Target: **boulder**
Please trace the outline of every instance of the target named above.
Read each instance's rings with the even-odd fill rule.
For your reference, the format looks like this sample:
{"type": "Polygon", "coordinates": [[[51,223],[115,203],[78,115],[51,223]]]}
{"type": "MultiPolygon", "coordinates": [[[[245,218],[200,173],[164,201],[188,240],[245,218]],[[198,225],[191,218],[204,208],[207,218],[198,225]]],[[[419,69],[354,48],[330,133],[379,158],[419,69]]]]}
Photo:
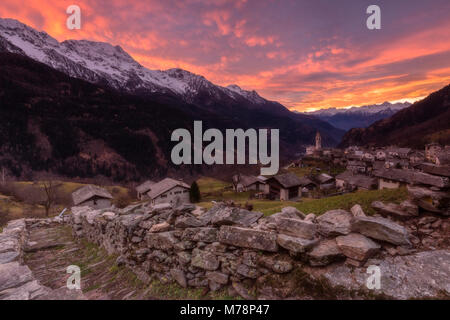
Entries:
{"type": "Polygon", "coordinates": [[[175,222],[175,227],[178,228],[182,228],[182,229],[194,227],[201,227],[205,225],[205,222],[192,216],[181,216],[177,218],[175,222]]]}
{"type": "Polygon", "coordinates": [[[307,214],[304,220],[306,221],[315,222],[316,222],[317,217],[316,216],[314,213],[310,213],[308,214],[307,214]]]}
{"type": "Polygon", "coordinates": [[[290,218],[305,219],[306,215],[294,207],[288,206],[290,207],[286,207],[282,208],[281,213],[285,216],[283,217],[290,218]]]}
{"type": "Polygon", "coordinates": [[[446,216],[450,216],[450,193],[442,191],[435,191],[430,189],[419,187],[412,187],[408,186],[408,192],[414,203],[425,210],[428,211],[441,214],[446,216]]]}
{"type": "Polygon", "coordinates": [[[162,223],[155,224],[152,226],[150,228],[149,232],[165,232],[169,230],[171,225],[166,222],[162,222],[162,223]]]}
{"type": "Polygon", "coordinates": [[[232,246],[248,248],[255,249],[272,252],[276,252],[278,250],[278,246],[276,241],[277,237],[276,233],[271,232],[251,229],[238,227],[226,226],[222,226],[218,234],[218,241],[232,246]]]}
{"type": "Polygon", "coordinates": [[[352,206],[351,210],[350,210],[353,216],[356,217],[364,217],[367,215],[364,212],[362,208],[359,204],[354,204],[356,205],[352,206]]]}
{"type": "Polygon", "coordinates": [[[162,250],[169,250],[173,248],[174,244],[178,242],[179,241],[175,238],[173,230],[169,232],[151,233],[147,233],[146,238],[147,243],[150,248],[152,248],[162,250]]]}
{"type": "Polygon", "coordinates": [[[345,235],[351,233],[351,222],[353,217],[354,216],[347,211],[339,209],[335,210],[331,210],[326,212],[318,217],[317,220],[319,227],[319,232],[325,236],[332,236],[345,235]]]}
{"type": "Polygon", "coordinates": [[[206,273],[206,278],[207,276],[208,280],[213,281],[220,284],[224,285],[228,284],[229,279],[229,275],[225,274],[221,272],[215,271],[211,272],[209,271],[207,272],[206,273]]]}
{"type": "Polygon", "coordinates": [[[201,250],[197,248],[192,251],[191,265],[198,268],[206,270],[213,271],[217,270],[219,267],[220,263],[216,256],[213,253],[206,251],[201,250]]]}
{"type": "MultiPolygon", "coordinates": [[[[369,275],[366,268],[354,268],[342,265],[329,269],[322,275],[330,287],[351,292],[364,291],[368,297],[373,297],[379,295],[384,299],[398,299],[402,300],[417,299],[447,299],[450,295],[450,258],[450,252],[447,250],[436,250],[434,251],[425,251],[405,256],[388,257],[376,263],[380,269],[380,289],[368,289],[366,285],[369,275]]],[[[371,259],[366,263],[370,263],[371,259]]]]}
{"type": "Polygon", "coordinates": [[[185,274],[182,270],[173,268],[175,269],[170,269],[170,273],[172,277],[181,287],[186,288],[187,288],[187,280],[185,274]]]}
{"type": "Polygon", "coordinates": [[[277,230],[279,233],[301,238],[308,239],[313,239],[316,235],[317,225],[309,221],[300,220],[298,219],[280,218],[277,222],[277,230]]]}
{"type": "Polygon", "coordinates": [[[290,272],[293,268],[293,266],[292,262],[289,257],[288,257],[284,255],[279,255],[275,254],[277,255],[262,255],[258,257],[258,264],[276,273],[283,274],[281,273],[286,273],[290,272]]]}
{"type": "Polygon", "coordinates": [[[186,228],[183,232],[181,238],[183,240],[211,243],[216,242],[217,240],[218,229],[210,227],[202,227],[198,228],[186,228]]]}
{"type": "Polygon", "coordinates": [[[212,215],[211,216],[210,223],[216,226],[227,225],[238,225],[242,226],[247,227],[258,221],[259,219],[263,217],[263,213],[259,212],[250,211],[236,207],[225,207],[221,206],[218,208],[214,207],[207,212],[213,212],[208,214],[212,215]]]}
{"type": "Polygon", "coordinates": [[[277,243],[282,247],[294,253],[302,253],[307,251],[317,244],[318,240],[314,240],[295,237],[294,237],[287,235],[279,234],[277,238],[277,243]]]}
{"type": "Polygon", "coordinates": [[[236,269],[236,273],[247,278],[255,279],[259,277],[261,274],[258,269],[254,268],[244,264],[239,264],[236,269]]]}
{"type": "Polygon", "coordinates": [[[398,245],[410,245],[409,235],[406,229],[402,226],[390,220],[380,217],[358,217],[354,219],[352,229],[353,231],[374,239],[383,241],[398,245]]]}
{"type": "Polygon", "coordinates": [[[335,238],[330,240],[324,240],[322,241],[308,253],[309,262],[311,266],[325,266],[335,261],[341,260],[345,257],[338,247],[335,238]]]}
{"type": "Polygon", "coordinates": [[[382,247],[370,239],[360,234],[356,233],[350,233],[349,235],[343,236],[337,236],[336,241],[337,245],[342,253],[349,258],[354,260],[361,261],[365,261],[379,251],[379,249],[382,247]]]}
{"type": "Polygon", "coordinates": [[[403,206],[393,203],[384,204],[383,202],[379,201],[374,201],[371,205],[378,213],[384,216],[391,216],[395,218],[402,219],[407,219],[411,217],[419,215],[418,214],[418,209],[417,212],[416,212],[409,210],[405,209],[403,206]]]}

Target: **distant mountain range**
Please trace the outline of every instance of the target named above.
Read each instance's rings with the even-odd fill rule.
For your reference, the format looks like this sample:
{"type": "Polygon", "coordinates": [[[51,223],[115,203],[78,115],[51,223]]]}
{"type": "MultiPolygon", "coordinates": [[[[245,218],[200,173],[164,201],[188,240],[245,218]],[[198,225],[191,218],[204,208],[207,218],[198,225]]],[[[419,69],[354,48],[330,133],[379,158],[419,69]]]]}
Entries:
{"type": "Polygon", "coordinates": [[[353,107],[345,109],[339,109],[335,108],[323,109],[316,111],[303,113],[307,115],[312,115],[331,124],[333,126],[347,131],[353,128],[364,128],[379,120],[387,118],[393,115],[397,112],[406,108],[412,104],[408,102],[391,104],[390,102],[385,102],[381,104],[369,105],[358,107],[353,107]]]}
{"type": "Polygon", "coordinates": [[[288,158],[299,152],[303,146],[313,143],[316,132],[320,132],[325,146],[335,146],[345,132],[313,116],[291,112],[281,104],[264,99],[254,91],[245,91],[235,85],[224,87],[213,84],[202,76],[179,69],[161,71],[149,70],[138,63],[120,47],[104,43],[81,40],[71,40],[60,42],[43,32],[39,32],[15,20],[0,18],[0,106],[2,125],[0,129],[0,164],[6,166],[18,176],[48,169],[63,175],[87,177],[99,174],[122,180],[138,180],[142,176],[162,176],[171,171],[183,170],[187,172],[201,171],[206,168],[195,166],[188,168],[172,167],[170,160],[171,143],[170,138],[171,130],[182,127],[190,129],[194,120],[203,120],[205,128],[280,128],[280,148],[282,158],[288,158]]]}
{"type": "Polygon", "coordinates": [[[407,146],[417,148],[423,148],[426,143],[433,142],[437,142],[445,145],[450,143],[450,85],[447,86],[431,94],[423,100],[416,102],[409,107],[399,111],[390,117],[376,122],[367,128],[360,128],[352,129],[346,133],[340,145],[342,147],[346,147],[352,145],[368,145],[379,146],[392,145],[407,146]]]}

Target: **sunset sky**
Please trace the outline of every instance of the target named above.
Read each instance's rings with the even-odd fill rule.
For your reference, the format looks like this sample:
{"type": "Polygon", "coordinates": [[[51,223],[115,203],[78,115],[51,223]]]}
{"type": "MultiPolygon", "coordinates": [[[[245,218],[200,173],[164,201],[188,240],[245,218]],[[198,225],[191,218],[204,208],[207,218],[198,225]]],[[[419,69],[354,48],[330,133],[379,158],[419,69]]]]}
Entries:
{"type": "Polygon", "coordinates": [[[278,101],[291,109],[302,111],[323,108],[370,104],[422,97],[450,83],[450,0],[397,0],[393,1],[361,0],[277,0],[147,0],[143,1],[117,0],[90,1],[84,0],[57,0],[2,0],[0,4],[0,17],[17,19],[39,30],[43,30],[60,41],[68,39],[85,39],[109,42],[122,47],[143,65],[151,69],[165,69],[179,67],[204,76],[213,82],[222,85],[236,84],[247,90],[255,90],[265,98],[278,101]],[[66,8],[73,4],[80,5],[82,12],[82,29],[70,31],[66,27],[66,8]],[[366,25],[366,7],[377,3],[381,8],[382,30],[367,30],[366,25]]]}

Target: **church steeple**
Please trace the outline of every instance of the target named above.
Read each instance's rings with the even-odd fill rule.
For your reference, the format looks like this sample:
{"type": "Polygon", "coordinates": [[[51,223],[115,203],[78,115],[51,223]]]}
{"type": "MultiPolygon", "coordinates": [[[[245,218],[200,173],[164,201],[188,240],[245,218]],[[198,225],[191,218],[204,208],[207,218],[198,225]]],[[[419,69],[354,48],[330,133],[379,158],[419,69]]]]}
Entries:
{"type": "Polygon", "coordinates": [[[315,139],[315,148],[316,150],[320,150],[322,148],[321,141],[321,136],[319,131],[317,131],[315,139]]]}

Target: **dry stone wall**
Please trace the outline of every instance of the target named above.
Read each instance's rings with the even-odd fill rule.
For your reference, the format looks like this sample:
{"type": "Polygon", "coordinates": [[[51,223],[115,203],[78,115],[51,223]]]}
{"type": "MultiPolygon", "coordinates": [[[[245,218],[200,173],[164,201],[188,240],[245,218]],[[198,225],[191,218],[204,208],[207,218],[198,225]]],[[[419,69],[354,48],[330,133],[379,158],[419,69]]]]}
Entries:
{"type": "MultiPolygon", "coordinates": [[[[350,212],[343,210],[331,210],[318,217],[313,214],[306,215],[292,207],[286,207],[280,212],[266,218],[260,213],[218,203],[205,213],[199,213],[192,204],[174,208],[166,204],[152,206],[143,204],[131,206],[120,210],[93,210],[87,207],[73,207],[70,221],[75,236],[83,237],[106,248],[109,253],[118,255],[117,263],[127,265],[145,282],[155,279],[165,282],[176,282],[183,287],[203,287],[215,291],[225,287],[231,292],[246,298],[301,298],[315,293],[298,289],[309,284],[314,291],[315,284],[326,280],[331,297],[384,296],[392,298],[423,298],[450,294],[450,284],[446,281],[436,281],[423,292],[409,290],[407,281],[404,287],[386,292],[382,289],[370,291],[361,279],[368,265],[381,265],[393,256],[407,255],[414,261],[414,255],[423,250],[410,240],[414,238],[408,225],[380,215],[367,217],[359,205],[355,205],[350,212]],[[359,274],[352,283],[346,283],[342,291],[343,281],[351,281],[353,271],[359,274]],[[307,283],[296,282],[300,279],[307,279],[307,283]],[[347,278],[338,277],[345,274],[347,278]]],[[[441,261],[441,267],[448,269],[438,276],[450,278],[450,253],[447,247],[443,250],[427,251],[437,261],[441,261]]],[[[404,271],[405,263],[399,258],[399,265],[390,265],[383,276],[387,279],[398,274],[397,267],[404,271]]],[[[419,210],[408,202],[400,210],[419,210]]],[[[416,279],[415,285],[431,279],[416,279]]]]}

